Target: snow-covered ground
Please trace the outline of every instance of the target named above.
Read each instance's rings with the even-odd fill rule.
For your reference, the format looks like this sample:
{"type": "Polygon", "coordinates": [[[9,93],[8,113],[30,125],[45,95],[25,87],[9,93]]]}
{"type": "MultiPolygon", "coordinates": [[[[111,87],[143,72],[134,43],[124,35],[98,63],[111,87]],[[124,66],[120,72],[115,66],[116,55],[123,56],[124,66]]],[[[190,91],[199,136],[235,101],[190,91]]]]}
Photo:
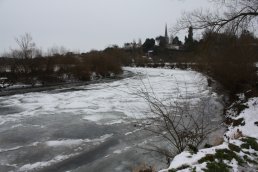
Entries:
{"type": "Polygon", "coordinates": [[[225,134],[229,137],[233,139],[236,137],[237,131],[241,131],[242,135],[244,136],[253,137],[257,139],[258,139],[258,97],[249,99],[247,103],[245,103],[245,106],[248,107],[237,116],[233,117],[235,115],[234,112],[230,112],[233,114],[228,114],[235,120],[241,119],[242,118],[245,124],[245,125],[234,126],[230,126],[229,129],[229,131],[225,134]]]}
{"type": "MultiPolygon", "coordinates": [[[[99,161],[107,161],[104,159],[116,159],[118,155],[120,160],[126,159],[129,161],[128,155],[133,156],[133,152],[138,144],[141,144],[147,140],[146,136],[135,137],[135,133],[140,131],[130,123],[139,118],[144,118],[148,108],[146,102],[135,93],[142,89],[152,90],[159,99],[165,100],[176,95],[187,96],[194,102],[198,102],[203,97],[208,97],[212,95],[216,100],[216,96],[207,85],[207,79],[202,75],[193,71],[189,71],[165,69],[137,68],[125,68],[123,69],[135,73],[134,77],[127,78],[109,83],[102,83],[76,87],[76,91],[56,90],[42,92],[21,94],[10,96],[0,97],[0,171],[26,171],[35,170],[58,171],[51,167],[55,165],[56,169],[60,163],[65,170],[84,171],[86,167],[90,172],[90,169],[103,171],[98,164],[99,161]],[[94,156],[85,158],[87,153],[94,156]],[[131,151],[131,154],[122,154],[131,151]],[[63,165],[70,163],[68,166],[63,165]]],[[[124,164],[125,160],[118,164],[108,164],[111,168],[118,167],[113,171],[118,171],[122,169],[126,171],[125,167],[130,168],[134,165],[128,162],[124,164]]],[[[131,157],[131,161],[137,161],[135,157],[131,157]]],[[[103,167],[104,171],[108,169],[103,167]]]]}
{"type": "MultiPolygon", "coordinates": [[[[241,103],[241,106],[245,106],[245,109],[239,114],[238,110],[234,107],[235,103],[233,104],[227,112],[228,117],[236,121],[240,121],[239,123],[234,125],[233,123],[230,125],[224,135],[224,139],[221,144],[208,148],[199,150],[196,154],[192,153],[188,151],[185,151],[178,155],[172,160],[169,168],[159,172],[166,172],[173,169],[179,172],[191,172],[194,170],[201,172],[207,170],[207,163],[220,163],[221,161],[228,166],[228,169],[233,172],[238,172],[242,171],[249,172],[257,171],[258,169],[258,117],[258,97],[254,97],[249,99],[246,103],[241,103]],[[205,161],[201,161],[204,157],[209,157],[205,161]]],[[[212,169],[216,171],[220,171],[218,169],[212,169]]]]}

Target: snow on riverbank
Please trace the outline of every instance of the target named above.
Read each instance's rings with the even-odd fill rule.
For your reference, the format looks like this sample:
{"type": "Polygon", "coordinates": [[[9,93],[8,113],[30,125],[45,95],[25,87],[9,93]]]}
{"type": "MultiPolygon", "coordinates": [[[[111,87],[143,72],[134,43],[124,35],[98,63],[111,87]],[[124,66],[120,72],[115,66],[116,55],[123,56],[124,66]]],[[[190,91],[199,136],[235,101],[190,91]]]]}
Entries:
{"type": "Polygon", "coordinates": [[[247,172],[252,171],[258,171],[258,142],[258,97],[249,99],[246,103],[240,105],[247,107],[239,114],[237,114],[237,110],[233,107],[228,111],[228,117],[235,121],[240,121],[239,124],[233,124],[229,126],[224,136],[224,142],[220,145],[209,148],[199,150],[196,154],[186,151],[174,157],[174,159],[172,160],[169,168],[165,170],[161,170],[160,172],[174,171],[181,172],[191,172],[194,170],[201,172],[208,168],[217,171],[224,170],[227,168],[234,172],[245,171],[247,172]]]}
{"type": "MultiPolygon", "coordinates": [[[[253,137],[257,139],[258,139],[258,97],[254,98],[251,98],[248,102],[244,104],[244,105],[248,108],[241,112],[237,117],[231,116],[234,120],[238,120],[242,118],[245,124],[246,125],[241,125],[233,127],[234,126],[230,126],[229,129],[229,131],[225,134],[229,137],[232,138],[236,137],[236,134],[241,131],[241,134],[244,136],[253,137]]],[[[231,115],[233,114],[228,114],[231,115]]]]}
{"type": "Polygon", "coordinates": [[[0,103],[2,107],[7,109],[14,108],[18,110],[16,112],[10,113],[3,111],[0,117],[0,125],[3,125],[4,123],[18,120],[32,116],[39,115],[61,113],[67,113],[79,115],[83,115],[83,119],[93,121],[100,124],[112,124],[126,122],[128,118],[141,118],[147,108],[146,103],[138,96],[133,93],[147,85],[149,90],[154,90],[155,94],[160,98],[165,99],[179,93],[187,93],[187,96],[197,100],[202,96],[206,96],[210,93],[207,86],[207,82],[205,77],[197,72],[191,71],[145,68],[124,68],[136,74],[137,76],[109,83],[94,84],[86,86],[81,86],[79,91],[67,92],[57,92],[55,93],[47,92],[29,93],[3,97],[0,97],[0,103]]]}

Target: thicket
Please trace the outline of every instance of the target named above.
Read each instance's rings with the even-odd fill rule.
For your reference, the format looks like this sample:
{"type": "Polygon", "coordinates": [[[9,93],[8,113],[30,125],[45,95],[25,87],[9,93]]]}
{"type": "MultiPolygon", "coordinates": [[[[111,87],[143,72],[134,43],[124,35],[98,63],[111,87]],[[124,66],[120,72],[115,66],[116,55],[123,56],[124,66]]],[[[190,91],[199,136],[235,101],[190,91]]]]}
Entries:
{"type": "Polygon", "coordinates": [[[257,70],[256,63],[258,59],[258,40],[250,33],[247,31],[238,36],[230,33],[224,33],[206,32],[203,37],[197,51],[198,51],[197,58],[197,65],[194,66],[196,70],[206,73],[220,83],[232,96],[237,93],[246,92],[252,90],[252,95],[257,94],[257,87],[258,89],[257,80],[257,70]]]}
{"type": "Polygon", "coordinates": [[[21,83],[34,85],[40,82],[42,84],[49,84],[67,81],[75,80],[88,81],[92,79],[92,77],[97,78],[109,77],[113,76],[122,72],[122,58],[120,58],[120,53],[116,51],[106,52],[102,52],[92,51],[92,52],[81,54],[75,54],[70,52],[63,55],[57,54],[52,55],[43,57],[39,56],[32,58],[19,58],[11,56],[4,58],[0,58],[0,78],[7,78],[9,83],[13,84],[18,82],[21,83]]]}

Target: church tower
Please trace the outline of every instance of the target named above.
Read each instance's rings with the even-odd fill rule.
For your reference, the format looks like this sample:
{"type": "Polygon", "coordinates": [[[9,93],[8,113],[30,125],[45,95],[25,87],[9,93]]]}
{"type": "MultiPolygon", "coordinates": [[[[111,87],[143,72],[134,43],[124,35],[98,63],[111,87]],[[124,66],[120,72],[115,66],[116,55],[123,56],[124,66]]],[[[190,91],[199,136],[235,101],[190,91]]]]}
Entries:
{"type": "Polygon", "coordinates": [[[169,40],[167,28],[167,23],[165,26],[165,35],[166,43],[169,44],[169,40]]]}

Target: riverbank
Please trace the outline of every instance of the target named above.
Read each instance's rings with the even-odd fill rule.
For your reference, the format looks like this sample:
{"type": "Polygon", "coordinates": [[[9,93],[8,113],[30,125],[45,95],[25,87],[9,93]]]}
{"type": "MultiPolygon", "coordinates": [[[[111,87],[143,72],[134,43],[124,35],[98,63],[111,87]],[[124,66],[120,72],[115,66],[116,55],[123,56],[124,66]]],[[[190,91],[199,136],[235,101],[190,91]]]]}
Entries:
{"type": "Polygon", "coordinates": [[[77,89],[76,87],[84,86],[92,84],[105,83],[107,83],[123,79],[134,76],[134,75],[132,72],[128,71],[123,71],[123,73],[119,75],[116,75],[112,77],[99,79],[98,80],[84,81],[78,81],[68,82],[56,83],[52,84],[35,86],[25,85],[16,85],[15,87],[5,88],[0,89],[0,97],[3,96],[8,96],[18,94],[22,94],[32,92],[36,92],[49,91],[58,89],[62,89],[64,91],[76,91],[77,89]]]}
{"type": "Polygon", "coordinates": [[[231,120],[230,124],[227,126],[227,130],[224,134],[223,139],[220,144],[215,145],[212,147],[198,150],[197,152],[185,151],[178,155],[172,160],[169,168],[165,170],[161,170],[160,172],[190,172],[194,171],[201,172],[220,171],[231,172],[229,171],[237,172],[242,171],[249,172],[258,171],[258,115],[258,99],[257,97],[246,99],[244,95],[240,95],[239,100],[233,103],[226,112],[227,118],[231,120]]]}

